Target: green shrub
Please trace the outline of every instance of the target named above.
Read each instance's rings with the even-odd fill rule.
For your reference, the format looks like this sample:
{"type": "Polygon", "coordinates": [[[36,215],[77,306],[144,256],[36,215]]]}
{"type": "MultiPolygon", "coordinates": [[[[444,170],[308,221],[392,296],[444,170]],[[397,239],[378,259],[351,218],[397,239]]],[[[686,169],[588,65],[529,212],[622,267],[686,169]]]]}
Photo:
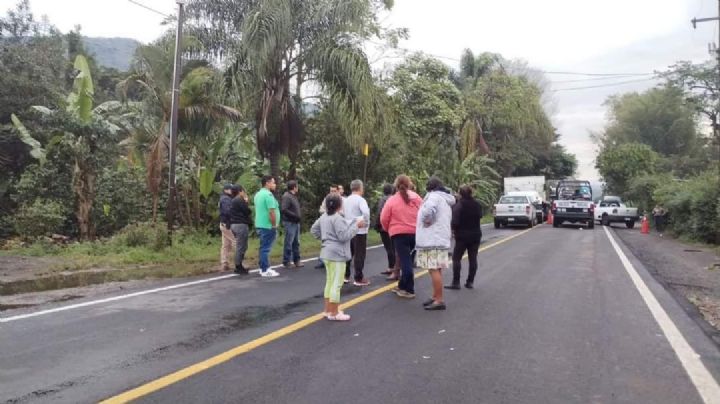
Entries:
{"type": "Polygon", "coordinates": [[[659,187],[654,194],[654,198],[658,203],[662,203],[668,212],[669,216],[669,222],[674,232],[678,235],[703,242],[720,244],[720,180],[717,173],[707,172],[698,176],[685,180],[679,180],[671,181],[659,187]]]}
{"type": "Polygon", "coordinates": [[[98,178],[96,196],[92,214],[98,236],[108,236],[113,234],[131,223],[147,221],[152,218],[151,199],[146,189],[143,167],[130,167],[124,162],[117,165],[103,168],[98,178]]]}
{"type": "Polygon", "coordinates": [[[128,247],[145,247],[156,251],[160,251],[170,245],[170,240],[167,232],[167,228],[165,224],[161,222],[155,223],[146,222],[142,223],[131,224],[122,229],[115,237],[113,241],[118,244],[128,247]]]}
{"type": "Polygon", "coordinates": [[[62,204],[55,201],[44,199],[36,199],[34,202],[21,205],[13,219],[13,224],[16,232],[25,239],[30,239],[48,235],[58,231],[62,226],[65,220],[65,209],[62,204]]]}

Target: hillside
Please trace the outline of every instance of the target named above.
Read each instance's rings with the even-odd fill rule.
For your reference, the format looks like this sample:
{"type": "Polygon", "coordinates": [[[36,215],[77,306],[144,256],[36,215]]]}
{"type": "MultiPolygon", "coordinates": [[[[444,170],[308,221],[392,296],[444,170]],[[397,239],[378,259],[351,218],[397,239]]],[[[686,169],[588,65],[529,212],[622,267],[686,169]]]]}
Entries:
{"type": "Polygon", "coordinates": [[[129,68],[136,49],[141,43],[133,39],[127,38],[114,38],[84,37],[84,43],[86,48],[91,55],[93,55],[98,64],[105,67],[117,69],[121,71],[127,71],[129,68]]]}

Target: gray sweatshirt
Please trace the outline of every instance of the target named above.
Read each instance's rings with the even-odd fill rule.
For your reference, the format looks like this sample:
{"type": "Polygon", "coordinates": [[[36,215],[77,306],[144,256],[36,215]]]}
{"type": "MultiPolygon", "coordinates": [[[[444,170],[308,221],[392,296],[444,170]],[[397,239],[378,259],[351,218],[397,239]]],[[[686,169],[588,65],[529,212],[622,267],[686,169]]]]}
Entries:
{"type": "Polygon", "coordinates": [[[437,249],[449,249],[451,245],[451,227],[452,211],[451,207],[455,204],[455,197],[443,191],[434,191],[428,193],[425,197],[417,218],[416,245],[416,250],[437,249]]]}
{"type": "Polygon", "coordinates": [[[341,214],[337,213],[330,215],[324,213],[321,217],[317,219],[311,228],[311,234],[316,238],[322,240],[322,246],[320,256],[321,259],[333,261],[340,261],[344,262],[350,260],[352,257],[350,246],[350,240],[358,233],[357,218],[347,221],[341,214]]]}

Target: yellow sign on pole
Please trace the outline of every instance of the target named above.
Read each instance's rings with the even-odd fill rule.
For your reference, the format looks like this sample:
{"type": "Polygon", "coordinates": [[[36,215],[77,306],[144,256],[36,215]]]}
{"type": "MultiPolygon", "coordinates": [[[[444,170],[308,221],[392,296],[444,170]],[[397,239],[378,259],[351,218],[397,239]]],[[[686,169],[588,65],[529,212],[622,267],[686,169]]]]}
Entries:
{"type": "Polygon", "coordinates": [[[365,156],[369,156],[369,144],[365,143],[363,149],[363,155],[365,156]]]}

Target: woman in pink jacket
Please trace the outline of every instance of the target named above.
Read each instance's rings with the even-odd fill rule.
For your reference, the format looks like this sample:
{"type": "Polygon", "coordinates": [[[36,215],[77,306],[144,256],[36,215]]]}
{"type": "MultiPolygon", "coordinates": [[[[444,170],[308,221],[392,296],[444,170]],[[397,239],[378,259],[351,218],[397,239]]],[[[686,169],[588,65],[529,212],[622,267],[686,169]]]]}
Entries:
{"type": "Polygon", "coordinates": [[[415,239],[417,215],[423,199],[411,189],[415,188],[409,176],[403,174],[398,176],[395,181],[396,194],[387,200],[381,214],[381,226],[389,233],[397,251],[397,258],[400,262],[401,274],[398,286],[392,290],[400,297],[411,299],[415,297],[412,252],[415,247],[415,239]]]}

